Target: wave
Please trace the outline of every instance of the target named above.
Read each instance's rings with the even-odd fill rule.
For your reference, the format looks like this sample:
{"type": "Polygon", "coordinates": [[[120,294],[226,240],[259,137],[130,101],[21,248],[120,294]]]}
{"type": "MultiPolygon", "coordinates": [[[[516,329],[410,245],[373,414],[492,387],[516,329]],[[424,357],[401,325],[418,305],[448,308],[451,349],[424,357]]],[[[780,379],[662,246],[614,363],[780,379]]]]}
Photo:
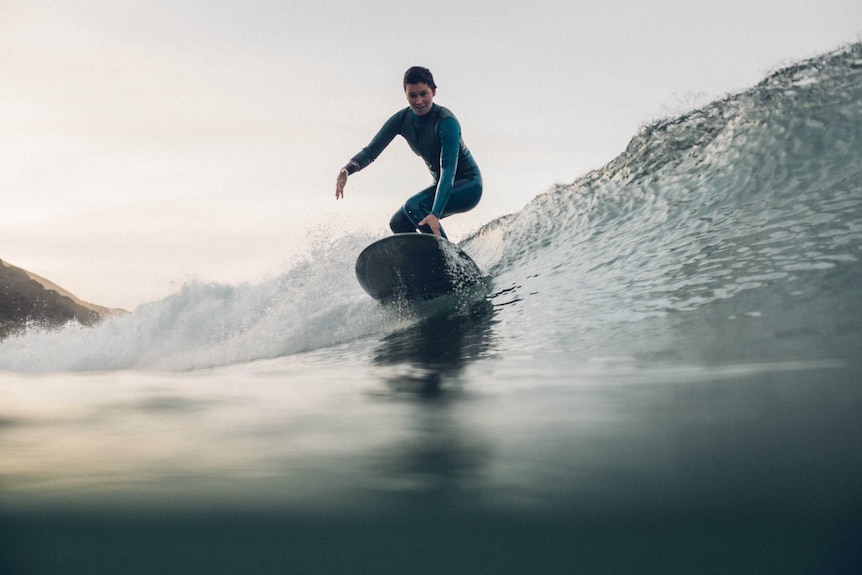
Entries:
{"type": "MultiPolygon", "coordinates": [[[[722,99],[676,118],[662,120],[640,129],[620,157],[568,185],[558,185],[533,200],[523,210],[488,223],[461,244],[490,276],[497,291],[490,299],[504,320],[495,327],[536,345],[560,346],[572,333],[698,309],[748,290],[779,286],[799,292],[822,290],[823,274],[838,269],[848,295],[858,286],[862,215],[862,43],[779,70],[749,90],[722,99]]],[[[91,328],[70,325],[59,331],[29,333],[0,342],[0,369],[20,371],[142,369],[186,370],[283,356],[388,333],[417,320],[369,300],[352,277],[355,257],[374,237],[357,234],[319,241],[306,258],[289,270],[257,285],[188,284],[171,296],[91,328]]]]}
{"type": "Polygon", "coordinates": [[[179,291],[162,300],[142,305],[132,313],[107,319],[96,327],[88,328],[72,323],[59,330],[34,330],[22,336],[10,338],[0,344],[0,369],[20,371],[110,370],[130,368],[172,370],[188,370],[281,356],[329,346],[379,332],[384,326],[398,323],[390,310],[373,304],[357,286],[352,274],[357,248],[371,242],[371,236],[352,235],[339,238],[330,244],[319,241],[306,258],[286,272],[256,285],[229,285],[195,282],[184,285],[179,291]]]}
{"type": "Polygon", "coordinates": [[[520,212],[488,224],[465,242],[465,249],[477,253],[499,278],[510,276],[515,284],[526,277],[518,270],[527,269],[561,300],[588,302],[591,316],[626,313],[629,319],[689,309],[810,270],[822,270],[858,262],[862,225],[862,43],[777,71],[752,88],[677,118],[659,121],[642,129],[618,158],[569,185],[559,185],[534,200],[520,212]]]}

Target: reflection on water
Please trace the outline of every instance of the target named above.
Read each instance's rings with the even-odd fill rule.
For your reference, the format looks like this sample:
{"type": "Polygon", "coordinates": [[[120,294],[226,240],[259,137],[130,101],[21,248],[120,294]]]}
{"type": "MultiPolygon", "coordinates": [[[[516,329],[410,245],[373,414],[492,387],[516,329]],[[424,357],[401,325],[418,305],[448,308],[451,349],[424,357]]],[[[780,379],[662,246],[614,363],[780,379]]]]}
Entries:
{"type": "Polygon", "coordinates": [[[384,337],[374,352],[373,363],[380,366],[399,366],[402,370],[388,370],[383,378],[393,394],[411,394],[421,399],[439,399],[445,395],[453,393],[460,383],[461,374],[469,362],[488,357],[492,348],[492,325],[494,314],[493,305],[484,298],[451,315],[439,315],[424,319],[417,324],[384,337]]]}
{"type": "Polygon", "coordinates": [[[158,375],[48,376],[0,383],[0,568],[0,573],[273,573],[289,565],[304,573],[509,573],[566,572],[849,573],[860,565],[862,437],[857,430],[862,397],[857,370],[839,363],[794,363],[695,368],[683,365],[643,367],[613,358],[575,370],[572,364],[524,367],[496,360],[471,367],[471,356],[491,353],[491,315],[469,320],[441,321],[472,350],[467,355],[412,354],[414,338],[435,335],[428,326],[382,340],[374,353],[376,368],[330,366],[306,375],[301,368],[266,361],[254,374],[225,371],[166,378],[158,375]],[[400,367],[420,370],[401,380],[400,367]]]}
{"type": "MultiPolygon", "coordinates": [[[[835,362],[788,356],[784,361],[697,366],[683,361],[621,355],[584,361],[562,356],[507,358],[497,343],[498,311],[484,302],[465,313],[433,317],[373,342],[360,342],[319,354],[184,374],[109,373],[84,375],[3,376],[0,386],[0,573],[269,573],[290,570],[305,573],[522,573],[615,572],[850,573],[859,565],[858,542],[862,532],[862,438],[857,430],[862,397],[858,365],[840,354],[835,362]]],[[[648,333],[657,346],[679,348],[697,324],[652,324],[648,333]]]]}
{"type": "Polygon", "coordinates": [[[495,308],[483,298],[454,313],[432,316],[414,325],[384,337],[374,351],[373,364],[386,368],[381,375],[385,390],[377,390],[370,396],[381,401],[406,401],[410,412],[408,421],[392,443],[380,448],[373,457],[373,467],[381,486],[402,491],[421,492],[424,498],[434,494],[438,504],[445,506],[459,499],[459,492],[473,488],[478,484],[491,450],[489,442],[470,430],[457,407],[457,401],[465,399],[464,370],[471,362],[488,357],[492,352],[492,327],[495,308]]]}

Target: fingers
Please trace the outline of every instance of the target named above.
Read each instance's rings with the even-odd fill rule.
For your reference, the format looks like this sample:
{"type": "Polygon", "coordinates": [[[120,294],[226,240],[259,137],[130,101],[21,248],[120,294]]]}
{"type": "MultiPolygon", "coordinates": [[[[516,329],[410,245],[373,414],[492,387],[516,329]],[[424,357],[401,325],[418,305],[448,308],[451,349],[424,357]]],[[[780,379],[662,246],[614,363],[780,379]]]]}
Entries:
{"type": "Polygon", "coordinates": [[[340,199],[344,197],[344,187],[345,187],[348,175],[346,169],[342,168],[340,171],[336,181],[336,194],[335,192],[336,199],[340,199]]]}
{"type": "Polygon", "coordinates": [[[429,226],[433,234],[438,236],[442,236],[440,229],[439,219],[435,216],[433,214],[429,214],[418,223],[418,227],[421,227],[425,225],[429,226]]]}

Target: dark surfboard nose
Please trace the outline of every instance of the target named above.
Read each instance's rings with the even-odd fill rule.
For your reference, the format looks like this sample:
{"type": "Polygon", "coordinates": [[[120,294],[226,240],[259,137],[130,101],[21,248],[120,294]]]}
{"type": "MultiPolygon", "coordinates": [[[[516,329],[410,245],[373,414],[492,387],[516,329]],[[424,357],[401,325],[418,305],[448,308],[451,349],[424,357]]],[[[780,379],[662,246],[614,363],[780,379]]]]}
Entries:
{"type": "Polygon", "coordinates": [[[356,275],[360,284],[367,293],[379,301],[388,302],[395,300],[414,301],[427,300],[471,286],[482,281],[482,275],[478,267],[468,255],[447,240],[430,234],[406,233],[387,237],[370,245],[361,252],[356,263],[356,275]]]}

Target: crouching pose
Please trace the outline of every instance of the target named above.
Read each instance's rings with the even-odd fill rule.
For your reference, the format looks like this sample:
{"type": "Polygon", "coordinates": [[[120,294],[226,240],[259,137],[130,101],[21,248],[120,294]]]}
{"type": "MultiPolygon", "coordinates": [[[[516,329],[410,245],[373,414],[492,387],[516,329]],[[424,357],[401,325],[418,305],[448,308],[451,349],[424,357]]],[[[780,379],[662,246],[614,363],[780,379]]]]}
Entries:
{"type": "Polygon", "coordinates": [[[370,143],[351,159],[339,172],[336,184],[336,199],[342,198],[348,176],[370,165],[398,134],[408,142],[413,151],[424,160],[434,180],[434,184],[411,197],[391,218],[390,227],[394,233],[416,232],[431,233],[446,237],[439,220],[450,215],[467,211],[477,206],[482,194],[482,179],[477,165],[462,139],[459,122],[449,110],[432,102],[437,89],[431,73],[427,68],[411,67],[404,75],[403,86],[409,106],[393,115],[383,126],[370,143]]]}

